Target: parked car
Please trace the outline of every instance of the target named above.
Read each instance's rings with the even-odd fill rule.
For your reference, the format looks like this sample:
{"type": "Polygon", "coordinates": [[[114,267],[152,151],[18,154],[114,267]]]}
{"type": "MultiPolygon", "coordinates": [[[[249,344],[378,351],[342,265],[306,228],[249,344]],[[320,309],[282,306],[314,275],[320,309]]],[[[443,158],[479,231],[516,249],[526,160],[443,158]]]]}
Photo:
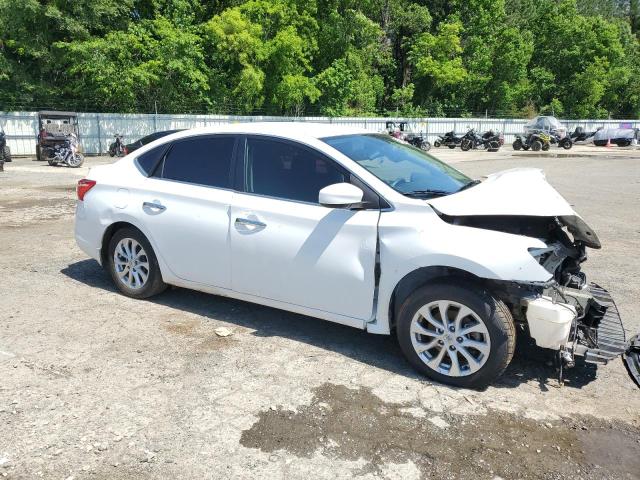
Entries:
{"type": "Polygon", "coordinates": [[[612,144],[622,147],[630,146],[634,144],[638,144],[638,140],[640,140],[640,129],[632,128],[603,128],[598,130],[594,133],[593,140],[594,145],[599,146],[604,146],[612,144]]]}
{"type": "Polygon", "coordinates": [[[124,153],[125,155],[134,151],[154,141],[170,134],[183,131],[179,129],[174,130],[158,131],[141,138],[136,141],[131,143],[124,146],[124,153]]]}
{"type": "Polygon", "coordinates": [[[538,346],[552,350],[567,367],[573,364],[575,355],[583,355],[587,361],[605,363],[629,349],[618,311],[607,290],[588,282],[581,268],[588,248],[601,248],[597,235],[536,169],[516,169],[493,174],[480,183],[428,154],[383,134],[312,123],[252,123],[184,131],[156,140],[112,164],[93,167],[86,178],[78,181],[75,236],[80,248],[103,265],[122,294],[135,298],[149,298],[174,285],[262,304],[347,325],[378,334],[396,334],[405,357],[420,372],[437,381],[464,387],[483,387],[496,380],[508,365],[514,352],[517,327],[527,330],[538,346]]]}
{"type": "Polygon", "coordinates": [[[77,114],[72,112],[50,111],[40,111],[37,116],[38,122],[38,136],[36,142],[36,159],[39,161],[44,161],[54,156],[55,146],[62,146],[67,143],[69,135],[73,134],[78,141],[78,150],[82,151],[79,141],[80,137],[77,114]]]}

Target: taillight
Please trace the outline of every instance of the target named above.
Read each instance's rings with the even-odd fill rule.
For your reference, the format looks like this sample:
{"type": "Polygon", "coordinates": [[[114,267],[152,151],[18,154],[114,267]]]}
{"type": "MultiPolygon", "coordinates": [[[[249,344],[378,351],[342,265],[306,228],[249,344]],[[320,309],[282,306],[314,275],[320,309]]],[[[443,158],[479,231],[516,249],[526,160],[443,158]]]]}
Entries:
{"type": "Polygon", "coordinates": [[[123,147],[124,155],[128,155],[129,151],[128,153],[128,150],[126,146],[123,147]]]}
{"type": "Polygon", "coordinates": [[[84,197],[88,191],[96,185],[96,181],[87,179],[82,179],[78,181],[76,192],[77,194],[78,200],[83,201],[84,197]]]}

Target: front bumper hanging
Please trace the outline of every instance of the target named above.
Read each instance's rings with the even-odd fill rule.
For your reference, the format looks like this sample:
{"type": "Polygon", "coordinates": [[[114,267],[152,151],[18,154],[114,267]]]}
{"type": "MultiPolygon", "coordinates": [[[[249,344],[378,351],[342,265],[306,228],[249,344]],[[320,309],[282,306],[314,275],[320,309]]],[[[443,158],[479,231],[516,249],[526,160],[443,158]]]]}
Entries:
{"type": "Polygon", "coordinates": [[[634,381],[640,386],[640,334],[627,341],[623,324],[617,306],[608,291],[596,284],[591,283],[588,288],[595,301],[602,312],[597,321],[589,325],[584,325],[582,333],[583,339],[587,345],[581,344],[575,346],[574,354],[584,356],[585,361],[589,363],[604,364],[622,355],[629,372],[634,381]]]}
{"type": "Polygon", "coordinates": [[[630,340],[629,347],[625,353],[623,357],[628,371],[630,375],[634,380],[640,388],[640,333],[630,340]]]}

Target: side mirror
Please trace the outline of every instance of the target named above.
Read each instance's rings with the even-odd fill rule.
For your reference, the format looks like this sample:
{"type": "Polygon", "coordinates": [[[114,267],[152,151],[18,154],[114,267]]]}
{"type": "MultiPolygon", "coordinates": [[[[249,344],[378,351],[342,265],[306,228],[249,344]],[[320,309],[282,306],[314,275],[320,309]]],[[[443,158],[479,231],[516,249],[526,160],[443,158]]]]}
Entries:
{"type": "Polygon", "coordinates": [[[358,187],[348,183],[336,183],[323,188],[319,193],[319,203],[325,207],[336,208],[348,208],[362,202],[363,196],[363,191],[358,187]]]}

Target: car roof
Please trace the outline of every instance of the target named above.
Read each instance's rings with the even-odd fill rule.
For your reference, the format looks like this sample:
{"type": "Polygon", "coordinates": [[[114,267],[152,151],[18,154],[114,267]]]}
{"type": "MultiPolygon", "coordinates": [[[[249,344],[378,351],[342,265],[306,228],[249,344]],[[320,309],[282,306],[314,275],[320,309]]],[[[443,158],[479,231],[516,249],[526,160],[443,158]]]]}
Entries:
{"type": "Polygon", "coordinates": [[[304,122],[249,122],[245,123],[238,123],[207,127],[200,127],[181,131],[171,135],[174,139],[190,136],[195,134],[218,133],[230,133],[263,134],[276,136],[293,140],[305,140],[311,138],[317,139],[345,135],[373,133],[362,128],[347,126],[324,123],[304,122]]]}

